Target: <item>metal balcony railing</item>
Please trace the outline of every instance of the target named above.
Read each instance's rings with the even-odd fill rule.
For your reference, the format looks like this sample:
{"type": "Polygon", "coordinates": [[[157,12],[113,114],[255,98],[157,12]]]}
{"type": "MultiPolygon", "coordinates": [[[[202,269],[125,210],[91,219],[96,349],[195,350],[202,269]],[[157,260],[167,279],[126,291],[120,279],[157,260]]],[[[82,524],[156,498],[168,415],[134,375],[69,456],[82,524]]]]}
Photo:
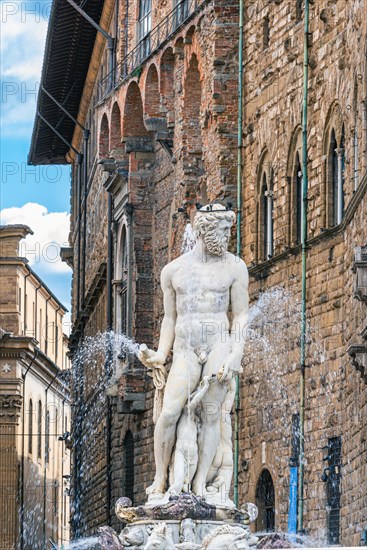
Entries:
{"type": "Polygon", "coordinates": [[[124,80],[133,75],[133,73],[167,41],[196,13],[206,4],[208,0],[181,0],[170,13],[137,44],[116,67],[99,82],[98,97],[98,102],[102,101],[109,93],[121,84],[124,80]]]}

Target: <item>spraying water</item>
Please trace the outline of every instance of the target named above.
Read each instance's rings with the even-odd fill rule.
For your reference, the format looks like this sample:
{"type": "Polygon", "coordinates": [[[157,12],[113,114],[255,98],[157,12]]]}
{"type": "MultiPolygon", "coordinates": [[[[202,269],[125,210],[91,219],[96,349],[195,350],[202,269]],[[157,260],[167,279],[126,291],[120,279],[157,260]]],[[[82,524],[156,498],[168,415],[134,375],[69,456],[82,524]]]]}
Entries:
{"type": "Polygon", "coordinates": [[[191,223],[187,223],[185,227],[183,238],[183,240],[181,250],[182,254],[184,254],[192,250],[196,243],[197,237],[196,239],[196,234],[192,227],[191,223]]]}

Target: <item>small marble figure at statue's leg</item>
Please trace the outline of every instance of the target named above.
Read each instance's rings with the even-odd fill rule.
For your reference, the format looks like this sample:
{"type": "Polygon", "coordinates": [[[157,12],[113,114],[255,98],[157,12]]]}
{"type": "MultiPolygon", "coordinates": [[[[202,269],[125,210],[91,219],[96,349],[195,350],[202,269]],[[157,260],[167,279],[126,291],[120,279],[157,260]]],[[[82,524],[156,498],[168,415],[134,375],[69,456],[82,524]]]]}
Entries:
{"type": "Polygon", "coordinates": [[[155,479],[152,485],[145,490],[148,495],[156,494],[161,495],[165,492],[167,480],[167,473],[172,454],[172,450],[175,443],[176,426],[189,394],[194,390],[200,379],[201,367],[198,363],[196,355],[192,352],[180,353],[177,352],[168,377],[164,395],[163,406],[155,428],[154,439],[154,449],[156,469],[155,479]]]}
{"type": "Polygon", "coordinates": [[[218,492],[223,483],[225,487],[225,494],[229,494],[231,484],[233,475],[233,458],[232,435],[231,412],[233,407],[235,396],[235,379],[233,378],[230,382],[227,394],[221,410],[220,433],[220,443],[214,460],[208,475],[209,484],[207,487],[207,492],[218,492]]]}
{"type": "MultiPolygon", "coordinates": [[[[199,496],[205,496],[208,474],[220,444],[221,430],[220,426],[221,416],[221,408],[227,393],[227,385],[216,381],[211,383],[208,391],[203,400],[202,420],[201,429],[198,440],[199,452],[199,461],[197,471],[193,483],[193,493],[199,496]]],[[[223,343],[213,348],[204,367],[204,375],[209,377],[217,373],[222,366],[225,358],[229,354],[228,345],[223,343]]]]}

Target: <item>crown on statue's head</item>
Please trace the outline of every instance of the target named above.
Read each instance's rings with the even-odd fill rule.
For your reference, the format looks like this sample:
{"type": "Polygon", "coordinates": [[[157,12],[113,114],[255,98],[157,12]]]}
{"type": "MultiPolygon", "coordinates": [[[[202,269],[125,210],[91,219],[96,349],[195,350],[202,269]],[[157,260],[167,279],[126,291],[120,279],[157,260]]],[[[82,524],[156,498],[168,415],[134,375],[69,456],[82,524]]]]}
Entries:
{"type": "Polygon", "coordinates": [[[224,206],[218,203],[212,203],[204,206],[199,203],[196,203],[196,207],[199,213],[200,212],[220,212],[233,211],[232,206],[233,206],[231,202],[228,202],[226,206],[224,206]]]}

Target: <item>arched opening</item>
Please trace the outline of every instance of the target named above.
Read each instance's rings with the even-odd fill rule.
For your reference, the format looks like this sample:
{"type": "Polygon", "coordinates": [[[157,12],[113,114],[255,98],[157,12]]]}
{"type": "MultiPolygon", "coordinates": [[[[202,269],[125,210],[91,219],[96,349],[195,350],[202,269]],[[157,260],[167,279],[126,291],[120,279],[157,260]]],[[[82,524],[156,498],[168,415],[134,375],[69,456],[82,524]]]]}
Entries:
{"type": "Polygon", "coordinates": [[[156,66],[153,64],[151,64],[148,71],[145,84],[144,113],[146,117],[157,117],[161,116],[160,109],[159,81],[156,66]]]}
{"type": "Polygon", "coordinates": [[[172,48],[167,48],[163,54],[161,59],[160,68],[160,91],[162,99],[162,104],[167,114],[167,121],[168,125],[174,122],[174,56],[172,48]]]}
{"type": "Polygon", "coordinates": [[[126,137],[148,136],[148,133],[145,127],[143,117],[143,105],[139,87],[136,82],[131,82],[128,88],[124,107],[123,120],[123,139],[128,138],[126,137]]]}
{"type": "Polygon", "coordinates": [[[100,127],[99,144],[99,158],[101,159],[108,158],[109,154],[109,126],[107,116],[105,113],[102,118],[100,127]]]}
{"type": "Polygon", "coordinates": [[[353,107],[354,127],[352,131],[352,139],[353,161],[353,179],[354,183],[353,188],[355,192],[358,188],[359,182],[359,138],[360,140],[359,131],[359,120],[358,97],[358,81],[356,76],[354,80],[353,97],[353,107]]]}
{"type": "Polygon", "coordinates": [[[297,151],[294,165],[293,184],[294,201],[295,211],[294,215],[295,219],[295,230],[296,244],[300,244],[302,240],[302,225],[303,191],[303,177],[300,156],[299,152],[297,151]]]}
{"type": "Polygon", "coordinates": [[[258,516],[256,522],[256,530],[260,532],[263,531],[270,532],[275,530],[275,493],[273,481],[270,473],[268,469],[264,469],[261,473],[258,480],[256,488],[256,505],[258,508],[258,516]]]}
{"type": "Polygon", "coordinates": [[[324,171],[324,177],[325,185],[324,189],[325,195],[325,227],[331,227],[340,224],[343,218],[344,212],[344,197],[345,145],[345,137],[344,126],[340,106],[335,103],[330,110],[326,121],[323,143],[323,152],[325,160],[324,171]]]}
{"type": "Polygon", "coordinates": [[[132,433],[129,429],[125,436],[123,443],[123,468],[124,466],[123,492],[124,496],[129,498],[134,505],[134,494],[135,472],[134,464],[135,460],[134,453],[134,438],[132,433]]]}
{"type": "Polygon", "coordinates": [[[195,53],[191,59],[186,75],[184,86],[183,131],[182,132],[182,147],[185,159],[189,166],[184,166],[184,171],[187,167],[193,175],[201,175],[203,170],[202,161],[202,140],[200,120],[202,90],[200,73],[198,65],[198,61],[195,53]]]}
{"type": "Polygon", "coordinates": [[[120,109],[116,101],[112,107],[111,118],[110,144],[111,154],[115,159],[116,157],[114,153],[117,149],[118,153],[121,148],[121,116],[120,109]]]}
{"type": "Polygon", "coordinates": [[[257,251],[256,255],[258,261],[265,261],[273,256],[274,242],[274,236],[273,217],[274,209],[273,202],[273,174],[267,150],[265,150],[261,156],[258,170],[257,197],[257,240],[256,244],[257,251]]]}
{"type": "Polygon", "coordinates": [[[195,33],[195,27],[193,24],[188,30],[185,35],[184,41],[186,44],[190,44],[192,43],[193,37],[195,33]]]}
{"type": "Polygon", "coordinates": [[[263,244],[262,255],[264,260],[270,259],[273,255],[273,199],[272,178],[272,174],[269,183],[265,170],[262,176],[261,203],[262,210],[263,230],[262,234],[263,240],[263,244]]]}
{"type": "Polygon", "coordinates": [[[300,244],[301,240],[302,222],[301,224],[302,212],[302,131],[300,127],[297,127],[293,134],[291,141],[288,155],[287,168],[288,194],[288,221],[289,225],[288,244],[292,246],[300,244]]]}
{"type": "Polygon", "coordinates": [[[344,126],[338,143],[335,130],[333,127],[331,131],[329,147],[328,164],[328,169],[329,192],[331,192],[331,203],[332,207],[331,214],[331,225],[334,226],[340,224],[342,220],[344,211],[344,181],[345,159],[345,149],[344,126]]]}

